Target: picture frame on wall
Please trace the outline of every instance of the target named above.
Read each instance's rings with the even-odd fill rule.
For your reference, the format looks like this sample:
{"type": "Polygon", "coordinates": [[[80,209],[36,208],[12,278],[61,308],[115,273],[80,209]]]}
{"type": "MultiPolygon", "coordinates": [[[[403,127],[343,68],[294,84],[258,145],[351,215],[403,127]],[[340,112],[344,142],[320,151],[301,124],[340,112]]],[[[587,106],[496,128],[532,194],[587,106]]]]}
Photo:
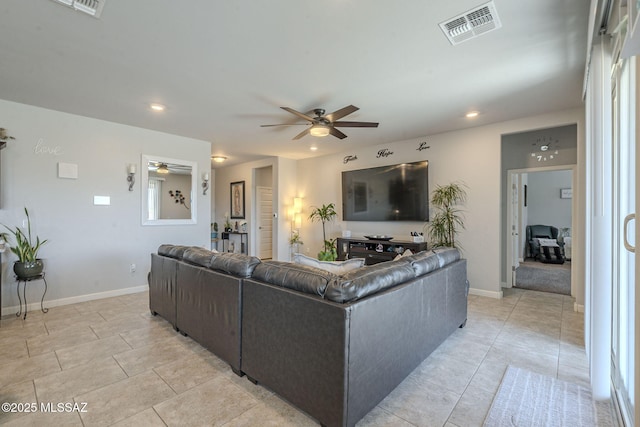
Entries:
{"type": "Polygon", "coordinates": [[[238,181],[230,183],[230,199],[231,213],[230,215],[231,219],[245,219],[245,181],[238,181]]]}

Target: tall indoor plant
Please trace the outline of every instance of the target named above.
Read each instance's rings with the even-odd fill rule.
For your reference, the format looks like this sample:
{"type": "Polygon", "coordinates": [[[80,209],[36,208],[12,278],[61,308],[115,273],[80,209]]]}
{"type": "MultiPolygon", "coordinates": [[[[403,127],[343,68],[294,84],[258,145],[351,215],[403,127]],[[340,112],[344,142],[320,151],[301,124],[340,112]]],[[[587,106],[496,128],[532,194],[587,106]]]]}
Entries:
{"type": "MultiPolygon", "coordinates": [[[[42,240],[37,236],[33,240],[31,229],[31,224],[28,210],[25,206],[24,210],[27,220],[27,229],[26,233],[19,227],[11,228],[5,225],[4,226],[9,232],[15,241],[15,245],[10,247],[11,251],[19,258],[14,264],[14,271],[18,278],[28,278],[37,276],[41,274],[43,270],[43,264],[42,260],[38,258],[38,253],[41,246],[45,244],[47,240],[42,240]]],[[[2,237],[7,241],[8,234],[2,232],[2,237]]]]}
{"type": "Polygon", "coordinates": [[[323,239],[323,250],[318,253],[318,259],[325,261],[335,261],[337,258],[336,239],[327,240],[326,235],[326,229],[325,224],[334,220],[337,215],[333,202],[328,204],[324,204],[320,207],[314,208],[308,218],[313,222],[319,221],[322,223],[323,239]]]}
{"type": "Polygon", "coordinates": [[[460,245],[456,243],[456,237],[460,229],[465,229],[463,213],[457,206],[465,203],[467,196],[464,184],[454,182],[443,186],[438,185],[432,193],[431,200],[431,206],[436,210],[428,225],[428,232],[433,247],[457,247],[460,245]]]}

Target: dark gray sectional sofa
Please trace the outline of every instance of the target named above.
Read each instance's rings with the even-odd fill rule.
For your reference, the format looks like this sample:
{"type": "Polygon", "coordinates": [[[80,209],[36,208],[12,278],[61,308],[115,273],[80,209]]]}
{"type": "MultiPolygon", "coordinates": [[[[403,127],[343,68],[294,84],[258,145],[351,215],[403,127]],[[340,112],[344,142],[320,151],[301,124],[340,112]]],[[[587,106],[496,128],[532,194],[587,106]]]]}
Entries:
{"type": "Polygon", "coordinates": [[[214,253],[202,249],[164,245],[152,257],[152,270],[150,274],[150,310],[166,318],[175,328],[188,335],[230,364],[235,372],[272,390],[326,426],[353,426],[387,395],[457,328],[466,324],[468,286],[465,261],[455,249],[427,251],[393,261],[362,267],[339,276],[313,267],[278,261],[261,262],[256,258],[238,254],[214,253]]]}

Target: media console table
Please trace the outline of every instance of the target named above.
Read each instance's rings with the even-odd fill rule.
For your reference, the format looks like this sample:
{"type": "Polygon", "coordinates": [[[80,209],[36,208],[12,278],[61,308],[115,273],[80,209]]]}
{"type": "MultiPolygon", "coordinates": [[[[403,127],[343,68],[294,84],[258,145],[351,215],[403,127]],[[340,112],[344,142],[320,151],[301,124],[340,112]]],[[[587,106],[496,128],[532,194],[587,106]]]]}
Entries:
{"type": "Polygon", "coordinates": [[[409,249],[414,253],[428,249],[426,242],[403,241],[394,239],[388,240],[379,240],[363,238],[337,238],[337,246],[338,260],[344,260],[354,258],[365,258],[365,264],[369,265],[392,260],[398,255],[409,249]]]}

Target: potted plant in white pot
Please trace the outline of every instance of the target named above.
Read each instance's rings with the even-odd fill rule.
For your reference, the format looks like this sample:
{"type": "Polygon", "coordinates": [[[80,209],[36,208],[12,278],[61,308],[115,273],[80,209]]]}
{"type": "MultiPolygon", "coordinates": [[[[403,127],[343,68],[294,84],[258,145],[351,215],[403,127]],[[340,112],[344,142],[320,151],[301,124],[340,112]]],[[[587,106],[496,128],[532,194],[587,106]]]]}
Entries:
{"type": "MultiPolygon", "coordinates": [[[[38,253],[41,246],[45,244],[47,240],[42,240],[37,236],[33,240],[31,230],[31,224],[28,209],[25,207],[24,211],[27,218],[27,229],[26,234],[21,228],[17,227],[11,228],[5,225],[4,226],[13,237],[15,241],[15,245],[9,247],[12,252],[19,258],[14,264],[14,272],[19,279],[26,279],[38,276],[42,273],[44,266],[42,260],[38,258],[38,253]]],[[[2,237],[7,240],[8,234],[2,232],[2,237]]]]}

